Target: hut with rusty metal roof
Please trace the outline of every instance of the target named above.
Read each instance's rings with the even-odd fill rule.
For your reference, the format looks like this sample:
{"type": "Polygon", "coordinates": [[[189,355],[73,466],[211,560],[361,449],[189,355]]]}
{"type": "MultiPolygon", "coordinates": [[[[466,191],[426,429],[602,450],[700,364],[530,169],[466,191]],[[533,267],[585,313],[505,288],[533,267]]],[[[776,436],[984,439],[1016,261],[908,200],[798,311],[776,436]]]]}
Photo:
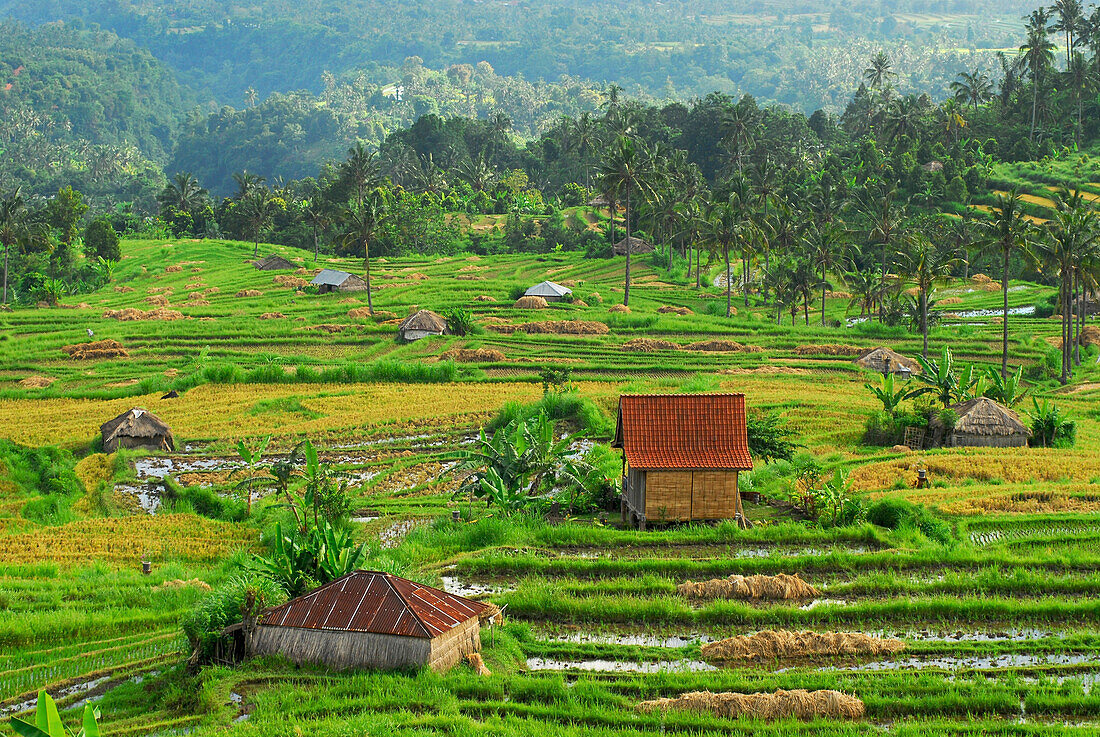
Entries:
{"type": "Polygon", "coordinates": [[[101,433],[105,452],[111,453],[117,451],[120,447],[130,449],[141,448],[159,450],[174,451],[174,439],[170,428],[165,422],[149,411],[139,407],[127,411],[101,425],[101,433]]]}
{"type": "Polygon", "coordinates": [[[955,423],[951,428],[946,425],[942,414],[935,415],[929,423],[929,428],[933,434],[933,444],[954,447],[1026,447],[1031,431],[1021,420],[1016,412],[986,397],[979,397],[968,401],[950,406],[949,410],[955,413],[955,423]]]}
{"type": "Polygon", "coordinates": [[[276,254],[272,254],[253,262],[254,267],[258,270],[271,271],[297,269],[296,265],[281,256],[276,254]]]}
{"type": "Polygon", "coordinates": [[[643,529],[647,522],[735,519],[746,524],[738,487],[738,473],[753,469],[748,443],[744,394],[666,394],[662,395],[624,395],[620,397],[615,438],[611,446],[623,450],[622,518],[643,529]]]}
{"type": "Polygon", "coordinates": [[[335,669],[367,669],[390,670],[414,669],[426,666],[437,672],[446,671],[470,654],[480,651],[480,617],[489,610],[489,605],[467,599],[384,572],[359,570],[348,574],[308,593],[264,612],[251,637],[251,653],[256,654],[281,654],[297,663],[315,663],[335,669]]]}

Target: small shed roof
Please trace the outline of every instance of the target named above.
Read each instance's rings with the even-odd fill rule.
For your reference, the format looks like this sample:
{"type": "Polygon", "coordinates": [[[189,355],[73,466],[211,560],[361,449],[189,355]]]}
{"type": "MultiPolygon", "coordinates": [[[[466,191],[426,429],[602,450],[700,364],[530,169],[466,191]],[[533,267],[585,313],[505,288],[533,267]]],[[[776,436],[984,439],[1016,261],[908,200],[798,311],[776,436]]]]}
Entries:
{"type": "Polygon", "coordinates": [[[617,255],[626,255],[629,243],[629,252],[632,254],[644,254],[653,252],[656,248],[651,244],[643,239],[632,236],[629,238],[624,238],[613,246],[614,253],[617,255]]]}
{"type": "Polygon", "coordinates": [[[611,203],[605,194],[599,194],[588,201],[587,205],[591,207],[608,207],[611,203]]]}
{"type": "Polygon", "coordinates": [[[447,320],[440,315],[430,310],[422,309],[406,318],[399,326],[399,332],[411,330],[442,333],[446,331],[447,325],[447,320]]]}
{"type": "Polygon", "coordinates": [[[898,373],[904,368],[913,373],[919,373],[921,369],[919,364],[914,360],[904,356],[887,347],[877,347],[865,353],[854,361],[862,367],[881,372],[887,371],[887,362],[891,373],[898,373]]]}
{"type": "Polygon", "coordinates": [[[161,419],[146,409],[138,407],[133,408],[102,424],[100,429],[105,444],[109,444],[118,437],[150,438],[162,437],[167,438],[170,448],[174,443],[170,427],[161,419]]]}
{"type": "Polygon", "coordinates": [[[352,276],[350,273],[329,269],[324,269],[312,280],[311,284],[319,286],[339,286],[352,276]]]}
{"type": "Polygon", "coordinates": [[[259,270],[287,270],[294,269],[297,267],[288,260],[276,254],[272,254],[253,262],[253,265],[259,270]]]}
{"type": "Polygon", "coordinates": [[[622,448],[630,467],[641,469],[706,469],[751,470],[753,466],[748,444],[745,399],[744,394],[662,394],[658,395],[621,395],[616,431],[612,447],[622,448]]]}
{"type": "Polygon", "coordinates": [[[562,297],[566,295],[572,294],[572,290],[556,283],[549,281],[544,281],[527,289],[524,296],[539,296],[544,298],[551,297],[562,297]]]}
{"type": "MultiPolygon", "coordinates": [[[[993,437],[1002,437],[1020,435],[1031,436],[1031,431],[1020,419],[1016,412],[986,397],[979,397],[950,407],[958,416],[954,429],[954,433],[993,437]]],[[[929,422],[934,427],[942,427],[943,423],[938,415],[929,422]]]]}
{"type": "Polygon", "coordinates": [[[261,621],[261,626],[277,626],[321,630],[347,631],[415,637],[432,639],[479,615],[488,608],[486,604],[467,599],[384,572],[357,570],[301,596],[266,611],[261,621]]]}

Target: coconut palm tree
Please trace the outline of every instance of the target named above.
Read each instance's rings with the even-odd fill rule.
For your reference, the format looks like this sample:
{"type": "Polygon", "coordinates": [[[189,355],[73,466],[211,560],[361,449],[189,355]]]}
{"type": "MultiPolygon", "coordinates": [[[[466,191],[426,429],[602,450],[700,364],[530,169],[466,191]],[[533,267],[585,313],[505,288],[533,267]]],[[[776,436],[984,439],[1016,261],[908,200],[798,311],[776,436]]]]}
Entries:
{"type": "Polygon", "coordinates": [[[344,182],[351,187],[356,203],[362,203],[363,199],[367,192],[378,185],[381,180],[380,167],[377,154],[363,145],[362,141],[357,141],[355,145],[348,150],[348,158],[339,166],[339,173],[344,182]]]}
{"type": "Polygon", "coordinates": [[[738,194],[734,193],[727,199],[713,203],[708,214],[708,238],[722,253],[726,266],[726,286],[727,308],[726,317],[731,317],[733,313],[732,302],[732,275],[731,246],[742,239],[745,226],[741,209],[741,202],[738,194]]]}
{"type": "Polygon", "coordinates": [[[835,269],[848,261],[849,244],[843,231],[833,224],[827,224],[821,227],[816,227],[811,229],[804,240],[805,249],[812,263],[818,268],[820,273],[821,311],[821,325],[825,326],[826,314],[826,292],[829,285],[827,279],[828,271],[835,269]]]}
{"type": "Polygon", "coordinates": [[[331,204],[318,191],[303,212],[304,221],[311,227],[312,231],[314,250],[314,262],[317,262],[319,254],[319,234],[325,230],[333,223],[334,213],[331,204]]]}
{"type": "Polygon", "coordinates": [[[898,77],[897,73],[892,70],[892,64],[889,59],[883,51],[879,51],[871,60],[869,65],[863,72],[863,78],[872,89],[882,90],[889,86],[892,81],[898,77]]]}
{"type": "Polygon", "coordinates": [[[346,247],[351,248],[361,245],[364,253],[366,291],[368,302],[368,312],[373,315],[370,269],[370,244],[387,217],[389,204],[387,192],[382,187],[377,187],[364,194],[363,198],[342,211],[341,218],[343,229],[341,241],[346,247]]]}
{"type": "Polygon", "coordinates": [[[1052,32],[1059,32],[1064,34],[1067,69],[1070,65],[1075,49],[1078,32],[1086,21],[1084,14],[1081,0],[1054,0],[1053,4],[1049,10],[1055,13],[1054,23],[1047,29],[1052,32]]]}
{"type": "Polygon", "coordinates": [[[1027,28],[1027,41],[1018,49],[1031,76],[1032,86],[1032,114],[1029,140],[1034,141],[1038,115],[1039,88],[1043,77],[1054,61],[1054,44],[1049,41],[1047,27],[1049,16],[1047,9],[1040,8],[1031,14],[1027,28]]]}
{"type": "Polygon", "coordinates": [[[41,230],[32,220],[31,214],[22,195],[21,189],[17,187],[12,193],[0,199],[0,244],[4,248],[3,273],[2,304],[8,304],[9,252],[12,247],[29,242],[42,235],[41,230]]]}
{"type": "Polygon", "coordinates": [[[232,198],[239,201],[244,199],[251,191],[264,185],[266,181],[265,177],[246,171],[233,173],[232,177],[237,186],[237,193],[232,198]]]}
{"type": "Polygon", "coordinates": [[[1062,362],[1061,383],[1066,384],[1072,374],[1073,360],[1073,291],[1081,264],[1095,254],[1100,233],[1100,220],[1096,211],[1080,202],[1068,205],[1065,198],[1046,225],[1047,237],[1036,244],[1045,264],[1060,277],[1059,301],[1062,318],[1062,362]]]}
{"type": "Polygon", "coordinates": [[[625,136],[619,136],[602,162],[600,173],[600,179],[605,190],[623,198],[625,209],[624,223],[626,234],[626,261],[623,305],[629,305],[631,250],[631,202],[646,201],[654,196],[659,173],[653,157],[645,144],[625,136]]]}
{"type": "Polygon", "coordinates": [[[956,100],[961,103],[970,105],[974,110],[981,104],[993,98],[993,83],[987,74],[978,68],[973,73],[961,72],[957,75],[957,79],[950,84],[956,100]]]}
{"type": "Polygon", "coordinates": [[[159,204],[166,209],[173,209],[179,212],[193,213],[202,208],[206,202],[208,194],[206,189],[202,188],[197,179],[191,173],[177,173],[173,179],[167,184],[158,197],[159,204]]]}
{"type": "Polygon", "coordinates": [[[259,187],[251,190],[241,202],[239,206],[249,233],[254,241],[254,258],[258,256],[258,242],[263,231],[270,225],[275,213],[275,206],[270,191],[263,187],[259,187]]]}
{"type": "MultiPolygon", "coordinates": [[[[895,205],[895,199],[897,192],[896,186],[884,191],[881,197],[871,199],[865,203],[863,210],[871,225],[868,236],[869,242],[881,244],[880,280],[882,284],[886,283],[889,257],[892,246],[901,234],[905,215],[905,205],[895,205]]],[[[879,319],[881,323],[884,318],[883,301],[879,300],[879,319]]]]}
{"type": "Polygon", "coordinates": [[[746,151],[753,146],[755,130],[758,125],[758,113],[751,106],[740,103],[722,112],[720,120],[720,128],[723,133],[723,146],[731,155],[735,161],[738,173],[743,172],[743,158],[746,151]]]}
{"type": "Polygon", "coordinates": [[[908,248],[900,252],[900,272],[902,277],[917,288],[920,325],[923,341],[922,356],[926,359],[928,354],[929,300],[932,291],[936,285],[944,281],[957,263],[957,259],[946,254],[940,249],[923,233],[910,235],[908,248]]]}
{"type": "Polygon", "coordinates": [[[1076,106],[1075,141],[1079,148],[1081,144],[1081,136],[1084,100],[1091,89],[1095,89],[1097,81],[1097,74],[1095,69],[1080,52],[1074,52],[1071,57],[1065,73],[1065,78],[1072,92],[1076,106]]]}
{"type": "Polygon", "coordinates": [[[1032,227],[1023,215],[1022,205],[1018,191],[1014,188],[1005,195],[998,196],[992,218],[981,225],[984,236],[978,245],[981,252],[994,253],[1001,259],[1003,308],[1001,377],[1007,378],[1008,372],[1009,300],[1009,268],[1011,257],[1015,254],[1031,257],[1031,245],[1032,227]]]}

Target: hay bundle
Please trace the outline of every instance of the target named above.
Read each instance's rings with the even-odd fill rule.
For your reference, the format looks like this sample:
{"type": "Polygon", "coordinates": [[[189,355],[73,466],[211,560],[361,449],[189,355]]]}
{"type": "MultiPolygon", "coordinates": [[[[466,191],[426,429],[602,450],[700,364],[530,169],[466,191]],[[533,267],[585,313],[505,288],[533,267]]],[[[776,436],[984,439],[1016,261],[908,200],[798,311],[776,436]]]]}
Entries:
{"type": "Polygon", "coordinates": [[[439,357],[440,361],[450,360],[463,363],[482,362],[501,362],[506,360],[506,356],[499,350],[482,348],[473,349],[460,348],[456,349],[451,349],[443,353],[439,357]]]}
{"type": "Polygon", "coordinates": [[[135,291],[133,287],[127,286],[116,286],[113,290],[117,293],[130,293],[135,291]]]}
{"type": "Polygon", "coordinates": [[[626,305],[621,304],[617,304],[608,308],[608,313],[614,313],[627,314],[631,312],[630,308],[626,305]]]}
{"type": "Polygon", "coordinates": [[[385,310],[375,310],[373,318],[374,317],[375,321],[381,322],[382,321],[395,319],[399,316],[397,314],[391,311],[385,310]]]}
{"type": "Polygon", "coordinates": [[[713,340],[709,341],[703,341],[694,343],[687,346],[687,350],[710,352],[762,352],[762,348],[757,346],[741,344],[734,341],[722,340],[713,340]]]}
{"type": "Polygon", "coordinates": [[[552,321],[525,323],[514,327],[515,330],[521,330],[531,334],[589,335],[603,335],[611,332],[605,323],[592,321],[573,320],[575,321],[552,321]]]}
{"type": "Polygon", "coordinates": [[[548,307],[548,303],[544,298],[536,296],[523,296],[514,303],[513,307],[519,309],[543,309],[548,307]]]}
{"type": "Polygon", "coordinates": [[[588,300],[597,304],[604,302],[602,296],[598,292],[594,292],[588,296],[588,300]]]}
{"type": "Polygon", "coordinates": [[[352,297],[339,300],[338,304],[360,304],[359,300],[352,297]]]}
{"type": "Polygon", "coordinates": [[[202,291],[194,291],[189,294],[188,299],[190,301],[200,300],[204,299],[205,295],[202,291]]]}
{"type": "Polygon", "coordinates": [[[471,281],[482,281],[487,280],[487,277],[481,275],[471,274],[458,274],[455,276],[456,280],[471,281]]]}
{"type": "Polygon", "coordinates": [[[998,292],[1002,290],[1002,286],[999,282],[991,281],[975,285],[978,290],[986,292],[998,292]]]}
{"type": "Polygon", "coordinates": [[[472,652],[467,655],[466,657],[471,667],[477,675],[485,677],[491,676],[492,672],[486,666],[480,653],[472,652]]]}
{"type": "Polygon", "coordinates": [[[128,353],[121,343],[110,339],[64,346],[61,350],[75,360],[90,360],[121,357],[130,357],[128,353]]]}
{"type": "Polygon", "coordinates": [[[756,599],[779,600],[792,600],[816,596],[820,593],[816,588],[806,583],[797,575],[779,574],[775,576],[761,575],[744,576],[735,574],[723,579],[714,579],[698,582],[688,581],[677,586],[678,593],[690,599],[734,599],[751,600],[756,599]]]}
{"type": "Polygon", "coordinates": [[[273,280],[275,285],[296,288],[305,288],[309,283],[302,278],[290,275],[276,275],[273,280]]]}
{"type": "Polygon", "coordinates": [[[843,344],[829,344],[823,345],[808,344],[798,346],[794,351],[796,355],[815,355],[838,356],[861,356],[866,349],[859,346],[843,344]]]}
{"type": "Polygon", "coordinates": [[[177,273],[183,271],[183,267],[178,265],[173,265],[165,268],[165,273],[177,273]]]}
{"type": "Polygon", "coordinates": [[[953,296],[938,300],[936,304],[943,306],[960,304],[964,301],[959,297],[953,296]]]}
{"type": "Polygon", "coordinates": [[[474,272],[483,271],[489,268],[486,266],[480,266],[469,264],[471,265],[464,266],[457,270],[460,273],[474,272]]]}
{"type": "Polygon", "coordinates": [[[360,307],[358,308],[353,308],[347,312],[347,317],[355,319],[369,319],[373,317],[371,310],[366,307],[360,307]]]}
{"type": "Polygon", "coordinates": [[[178,311],[169,309],[159,308],[147,311],[143,311],[135,308],[127,308],[122,310],[106,310],[102,316],[107,319],[114,319],[120,321],[150,321],[154,320],[171,321],[184,319],[184,315],[178,311]]]}
{"type": "Polygon", "coordinates": [[[977,273],[972,275],[970,279],[975,284],[985,284],[993,282],[992,278],[982,273],[977,273]]]}
{"type": "Polygon", "coordinates": [[[168,298],[160,294],[146,297],[144,301],[146,303],[158,307],[166,307],[170,304],[168,298]]]}
{"type": "Polygon", "coordinates": [[[476,297],[475,296],[474,301],[479,302],[496,302],[496,299],[488,295],[480,295],[476,297]]]}
{"type": "Polygon", "coordinates": [[[306,329],[323,332],[329,334],[334,334],[339,333],[349,327],[348,325],[334,324],[320,324],[306,329]]]}
{"type": "Polygon", "coordinates": [[[24,388],[31,389],[39,389],[46,388],[56,381],[56,378],[52,377],[36,376],[31,376],[19,381],[19,385],[24,388]]]}
{"type": "Polygon", "coordinates": [[[500,625],[504,623],[504,618],[502,609],[497,605],[489,601],[485,601],[486,608],[479,614],[479,625],[484,626],[488,624],[500,625]]]}
{"type": "Polygon", "coordinates": [[[623,344],[623,350],[637,352],[650,352],[662,350],[678,350],[680,346],[677,344],[666,340],[647,338],[635,338],[623,344]]]}
{"type": "Polygon", "coordinates": [[[190,306],[207,306],[210,304],[209,301],[201,297],[197,298],[190,299],[184,304],[190,306]]]}
{"type": "Polygon", "coordinates": [[[842,291],[827,291],[826,296],[827,298],[840,299],[852,299],[852,294],[848,292],[842,291]]]}
{"type": "Polygon", "coordinates": [[[281,319],[285,319],[286,315],[282,313],[278,312],[270,312],[259,315],[258,319],[262,320],[281,319]]]}
{"type": "Polygon", "coordinates": [[[173,290],[171,287],[155,287],[147,290],[148,294],[161,294],[161,293],[169,295],[172,294],[173,290]]]}
{"type": "Polygon", "coordinates": [[[250,289],[245,289],[237,292],[236,295],[237,298],[244,298],[259,297],[263,295],[262,291],[250,289]]]}
{"type": "Polygon", "coordinates": [[[209,295],[216,294],[220,293],[220,288],[216,287],[210,287],[204,290],[204,295],[209,295]]]}
{"type": "Polygon", "coordinates": [[[807,720],[822,717],[838,719],[859,719],[865,714],[864,703],[857,698],[832,690],[809,691],[798,689],[790,691],[779,690],[774,693],[755,693],[751,694],[731,693],[689,692],[675,698],[665,698],[638,703],[638,710],[644,712],[673,709],[712,714],[719,717],[732,718],[746,717],[769,720],[796,718],[807,720]]]}
{"type": "Polygon", "coordinates": [[[303,267],[298,267],[300,268],[296,269],[294,273],[297,275],[306,275],[310,274],[309,270],[303,267]]]}
{"type": "Polygon", "coordinates": [[[773,631],[769,630],[704,644],[701,651],[704,659],[710,661],[758,660],[803,657],[815,655],[881,655],[898,653],[906,648],[905,642],[895,639],[881,639],[858,633],[773,631]]]}
{"type": "Polygon", "coordinates": [[[694,312],[690,308],[678,306],[670,306],[666,305],[658,308],[657,312],[661,314],[675,314],[683,316],[694,314],[694,312]]]}
{"type": "Polygon", "coordinates": [[[429,275],[419,272],[412,272],[414,273],[408,274],[408,278],[416,281],[420,281],[429,279],[429,275]]]}

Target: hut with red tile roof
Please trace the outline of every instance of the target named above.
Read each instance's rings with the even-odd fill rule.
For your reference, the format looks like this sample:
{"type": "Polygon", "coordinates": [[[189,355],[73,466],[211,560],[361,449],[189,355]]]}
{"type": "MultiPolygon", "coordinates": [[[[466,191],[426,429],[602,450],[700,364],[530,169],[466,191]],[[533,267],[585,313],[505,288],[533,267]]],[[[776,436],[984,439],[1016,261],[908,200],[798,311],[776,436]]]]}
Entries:
{"type": "Polygon", "coordinates": [[[644,530],[646,523],[734,519],[746,524],[738,487],[738,473],[753,468],[748,443],[744,394],[676,394],[672,395],[624,395],[620,397],[616,433],[612,446],[623,450],[622,518],[644,530]]]}
{"type": "Polygon", "coordinates": [[[355,571],[310,592],[264,612],[251,637],[252,654],[281,654],[297,663],[310,662],[336,669],[368,669],[389,670],[412,669],[427,666],[438,672],[446,671],[466,657],[480,651],[480,620],[489,610],[488,605],[461,597],[387,573],[374,571],[355,571]]]}

